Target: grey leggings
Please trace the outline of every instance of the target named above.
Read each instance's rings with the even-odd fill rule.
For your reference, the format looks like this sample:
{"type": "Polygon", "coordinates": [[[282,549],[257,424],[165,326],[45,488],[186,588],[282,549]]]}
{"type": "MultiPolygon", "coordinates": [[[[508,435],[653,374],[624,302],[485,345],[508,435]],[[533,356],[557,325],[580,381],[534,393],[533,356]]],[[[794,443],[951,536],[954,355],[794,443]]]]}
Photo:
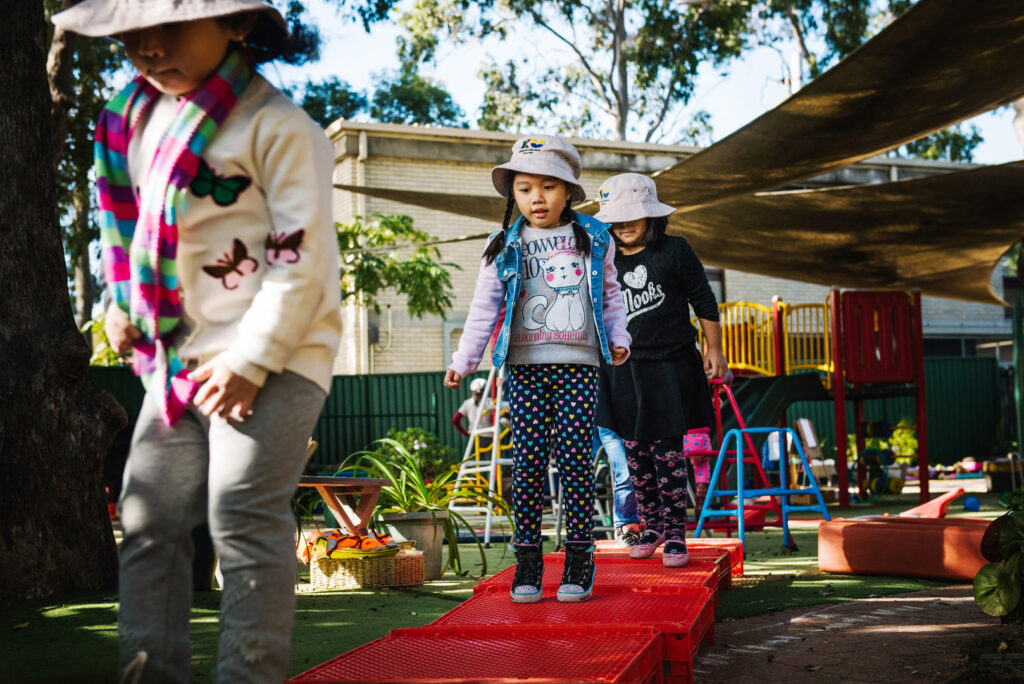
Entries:
{"type": "Polygon", "coordinates": [[[289,503],[304,465],[306,446],[326,396],[318,385],[293,373],[271,374],[254,403],[253,414],[242,423],[202,416],[193,406],[173,428],[164,425],[152,400],[146,399],[135,429],[120,501],[124,537],[120,554],[120,607],[119,630],[122,667],[143,650],[148,656],[142,682],[188,682],[190,678],[189,618],[192,601],[192,529],[207,520],[224,579],[219,621],[218,680],[224,682],[281,682],[287,674],[294,609],[294,521],[289,503]]]}

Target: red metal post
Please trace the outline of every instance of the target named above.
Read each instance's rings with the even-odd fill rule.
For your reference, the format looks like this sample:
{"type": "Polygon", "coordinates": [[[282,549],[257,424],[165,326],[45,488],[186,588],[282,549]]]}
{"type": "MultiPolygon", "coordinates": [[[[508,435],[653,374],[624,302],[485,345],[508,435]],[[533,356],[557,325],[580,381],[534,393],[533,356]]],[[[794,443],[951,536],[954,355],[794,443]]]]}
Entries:
{"type": "Polygon", "coordinates": [[[930,499],[927,421],[924,355],[923,348],[923,334],[921,304],[921,292],[916,290],[913,294],[913,304],[911,314],[911,335],[913,342],[912,347],[913,351],[914,381],[916,392],[915,402],[916,408],[916,435],[918,443],[918,451],[917,456],[920,487],[920,502],[925,503],[930,499]]]}
{"type": "Polygon", "coordinates": [[[846,440],[845,382],[843,368],[843,354],[844,342],[842,338],[841,317],[841,296],[838,288],[829,293],[830,307],[830,316],[833,369],[832,385],[834,401],[836,447],[836,461],[839,507],[844,509],[850,507],[848,462],[846,440]]]}

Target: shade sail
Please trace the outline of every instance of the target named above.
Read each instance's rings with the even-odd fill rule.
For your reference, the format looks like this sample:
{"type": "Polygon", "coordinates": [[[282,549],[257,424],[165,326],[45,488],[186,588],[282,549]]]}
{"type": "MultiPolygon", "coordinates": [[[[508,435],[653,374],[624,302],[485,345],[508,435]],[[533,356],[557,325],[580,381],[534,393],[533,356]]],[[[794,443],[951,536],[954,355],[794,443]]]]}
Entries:
{"type": "MultiPolygon", "coordinates": [[[[1024,178],[1024,161],[925,178],[882,184],[831,189],[758,194],[671,216],[670,232],[686,236],[706,264],[830,286],[866,288],[920,289],[924,294],[993,304],[1002,302],[990,289],[991,271],[1002,254],[1024,235],[1024,202],[1020,201],[1024,178]]],[[[390,200],[497,222],[505,209],[502,198],[348,186],[336,186],[390,200]]]]}
{"type": "Polygon", "coordinates": [[[655,174],[661,200],[685,211],[739,195],[779,188],[793,181],[819,175],[892,148],[1020,97],[1024,90],[1024,0],[922,0],[851,55],[778,106],[726,138],[695,155],[655,174]]]}
{"type": "Polygon", "coordinates": [[[926,178],[874,185],[753,195],[686,213],[676,213],[670,220],[670,232],[684,235],[706,263],[770,276],[843,287],[920,289],[924,294],[994,304],[1003,302],[990,290],[991,273],[999,258],[1024,235],[1024,203],[1020,200],[1024,181],[1024,161],[926,178]]]}

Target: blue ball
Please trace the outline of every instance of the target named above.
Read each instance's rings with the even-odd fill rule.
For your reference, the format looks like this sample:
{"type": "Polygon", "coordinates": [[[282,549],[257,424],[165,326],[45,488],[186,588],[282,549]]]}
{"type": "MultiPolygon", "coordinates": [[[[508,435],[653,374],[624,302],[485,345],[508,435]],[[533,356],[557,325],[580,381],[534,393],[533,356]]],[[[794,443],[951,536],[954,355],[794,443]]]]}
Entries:
{"type": "Polygon", "coordinates": [[[979,499],[975,496],[967,496],[963,502],[963,506],[966,511],[972,512],[976,512],[980,510],[980,503],[979,499]]]}

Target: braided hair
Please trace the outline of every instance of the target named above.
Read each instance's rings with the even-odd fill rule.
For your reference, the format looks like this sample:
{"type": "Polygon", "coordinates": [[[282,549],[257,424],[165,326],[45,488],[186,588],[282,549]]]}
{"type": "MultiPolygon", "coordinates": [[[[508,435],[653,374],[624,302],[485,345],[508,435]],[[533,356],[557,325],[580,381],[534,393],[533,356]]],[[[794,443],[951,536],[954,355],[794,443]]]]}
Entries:
{"type": "MultiPolygon", "coordinates": [[[[509,227],[515,206],[515,201],[511,195],[507,201],[501,232],[485,247],[484,256],[488,264],[492,263],[504,247],[506,234],[509,227]]],[[[563,225],[571,223],[577,251],[587,257],[592,249],[588,234],[579,224],[567,201],[560,215],[563,225]]]]}

